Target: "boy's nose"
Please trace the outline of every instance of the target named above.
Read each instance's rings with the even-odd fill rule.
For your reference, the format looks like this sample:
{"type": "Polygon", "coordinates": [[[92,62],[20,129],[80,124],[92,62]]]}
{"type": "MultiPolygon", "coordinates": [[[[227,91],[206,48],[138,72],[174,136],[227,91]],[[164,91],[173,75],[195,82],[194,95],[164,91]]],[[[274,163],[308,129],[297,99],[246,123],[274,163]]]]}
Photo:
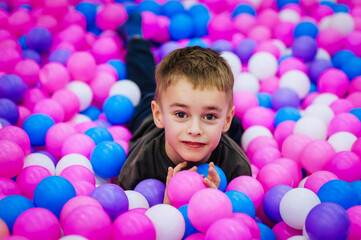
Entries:
{"type": "Polygon", "coordinates": [[[188,131],[188,134],[195,136],[200,135],[202,134],[202,130],[200,125],[200,121],[197,119],[192,119],[190,122],[190,124],[187,131],[188,131]]]}

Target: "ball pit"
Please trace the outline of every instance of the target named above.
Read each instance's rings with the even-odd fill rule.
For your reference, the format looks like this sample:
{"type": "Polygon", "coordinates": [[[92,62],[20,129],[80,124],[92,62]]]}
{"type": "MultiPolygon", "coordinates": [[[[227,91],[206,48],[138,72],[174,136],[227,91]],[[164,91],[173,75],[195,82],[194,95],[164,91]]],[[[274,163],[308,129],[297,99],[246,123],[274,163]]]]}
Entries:
{"type": "Polygon", "coordinates": [[[0,4],[0,239],[108,239],[124,237],[130,239],[215,239],[231,237],[229,228],[238,239],[360,239],[361,169],[361,128],[360,117],[361,97],[360,5],[358,1],[272,0],[246,1],[222,0],[176,1],[171,0],[99,1],[28,1],[11,0],[0,4]],[[125,161],[132,133],[126,127],[141,99],[140,87],[127,77],[125,57],[127,43],[115,32],[134,10],[142,13],[142,31],[145,38],[153,41],[152,49],[157,63],[172,50],[186,46],[197,45],[216,49],[229,63],[235,76],[234,93],[235,117],[240,119],[244,130],[239,144],[251,161],[252,177],[240,176],[228,182],[216,166],[221,182],[219,189],[206,189],[199,176],[208,174],[208,165],[199,166],[197,176],[198,189],[187,183],[187,171],[179,172],[170,182],[168,191],[173,206],[162,204],[166,185],[157,179],[146,179],[139,183],[134,190],[124,190],[112,184],[125,161]],[[221,209],[224,216],[217,215],[221,209]]]}

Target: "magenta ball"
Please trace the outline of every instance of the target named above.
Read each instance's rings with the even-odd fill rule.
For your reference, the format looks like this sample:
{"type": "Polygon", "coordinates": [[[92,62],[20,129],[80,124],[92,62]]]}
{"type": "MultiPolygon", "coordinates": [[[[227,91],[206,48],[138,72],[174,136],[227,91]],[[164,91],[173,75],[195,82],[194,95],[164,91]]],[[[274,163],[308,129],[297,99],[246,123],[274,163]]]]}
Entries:
{"type": "Polygon", "coordinates": [[[361,140],[359,137],[353,144],[351,148],[351,151],[358,155],[361,159],[361,140]]]}
{"type": "Polygon", "coordinates": [[[254,107],[259,105],[259,102],[257,97],[256,94],[253,93],[248,91],[239,91],[234,93],[234,100],[233,98],[235,109],[235,116],[242,118],[244,114],[249,108],[254,107]]]}
{"type": "Polygon", "coordinates": [[[7,196],[12,195],[21,195],[21,191],[19,187],[16,182],[9,178],[5,177],[0,177],[0,200],[7,196]]]}
{"type": "Polygon", "coordinates": [[[355,181],[361,179],[361,161],[360,157],[356,154],[352,152],[348,151],[340,151],[342,152],[338,152],[329,160],[330,161],[326,164],[325,169],[333,173],[341,180],[343,180],[349,182],[355,181]]]}
{"type": "Polygon", "coordinates": [[[39,207],[31,208],[23,212],[15,221],[13,228],[13,234],[16,235],[23,236],[29,239],[50,240],[58,240],[61,236],[61,227],[59,222],[57,218],[50,210],[39,207]]]}
{"type": "Polygon", "coordinates": [[[48,169],[45,168],[41,166],[33,165],[32,166],[28,166],[24,168],[16,178],[16,182],[21,190],[23,196],[28,197],[26,198],[32,199],[33,197],[34,192],[35,188],[40,181],[47,177],[51,176],[51,174],[48,169]]]}
{"type": "Polygon", "coordinates": [[[288,121],[284,121],[277,125],[277,126],[274,130],[273,134],[275,139],[279,145],[281,147],[285,139],[289,136],[293,134],[293,130],[296,123],[295,121],[287,120],[288,121]]]}
{"type": "Polygon", "coordinates": [[[129,211],[122,214],[113,221],[112,228],[112,237],[115,239],[124,239],[135,240],[139,239],[150,240],[156,240],[156,233],[155,228],[151,220],[148,216],[143,213],[138,212],[134,211],[129,211]]]}
{"type": "Polygon", "coordinates": [[[299,157],[303,149],[308,143],[312,141],[313,140],[309,137],[305,135],[301,134],[292,134],[285,139],[282,145],[282,147],[281,151],[284,157],[291,159],[297,162],[297,163],[301,163],[299,157]]]}
{"type": "Polygon", "coordinates": [[[71,125],[67,123],[58,123],[49,128],[45,140],[46,146],[49,152],[58,158],[60,159],[62,146],[65,140],[70,136],[76,133],[75,128],[71,125]]]}
{"type": "Polygon", "coordinates": [[[2,56],[2,58],[0,60],[0,71],[5,72],[12,72],[17,63],[17,62],[21,60],[21,56],[19,52],[14,48],[3,48],[1,49],[0,50],[0,56],[2,56]]]}
{"type": "Polygon", "coordinates": [[[59,176],[63,177],[68,180],[74,185],[76,182],[85,181],[91,183],[95,188],[95,178],[93,173],[87,168],[83,166],[79,165],[73,165],[69,166],[62,171],[59,176]]]}
{"type": "Polygon", "coordinates": [[[22,103],[22,105],[32,111],[32,110],[37,102],[43,99],[48,98],[48,94],[46,92],[39,88],[29,88],[25,93],[22,103]]]}
{"type": "Polygon", "coordinates": [[[278,74],[281,76],[288,71],[293,70],[298,70],[303,72],[307,74],[307,67],[305,63],[301,60],[299,58],[293,57],[288,57],[279,63],[278,74]]]}
{"type": "Polygon", "coordinates": [[[273,187],[281,184],[286,185],[293,187],[294,184],[292,175],[291,174],[288,170],[288,169],[283,166],[279,164],[273,163],[271,163],[266,165],[260,169],[257,175],[257,180],[261,183],[263,187],[265,192],[266,192],[273,187]]]}
{"type": "Polygon", "coordinates": [[[353,134],[357,137],[360,137],[361,133],[361,123],[358,118],[354,115],[350,113],[341,113],[332,118],[328,126],[328,136],[330,136],[337,132],[341,131],[345,131],[349,132],[353,134]]]}
{"type": "Polygon", "coordinates": [[[286,240],[293,237],[294,236],[301,236],[303,231],[295,229],[289,226],[283,221],[281,221],[274,226],[272,227],[272,231],[273,231],[277,239],[282,240],[286,240]]]}
{"type": "Polygon", "coordinates": [[[253,164],[260,169],[264,167],[266,165],[273,162],[275,160],[281,158],[281,153],[278,148],[270,147],[264,147],[257,149],[250,160],[252,164],[253,164]]]}
{"type": "Polygon", "coordinates": [[[93,77],[95,73],[96,63],[94,57],[88,52],[82,51],[81,51],[71,54],[66,63],[67,68],[72,78],[72,79],[79,80],[85,82],[89,82],[93,77]]]}
{"type": "Polygon", "coordinates": [[[219,190],[211,188],[206,188],[195,193],[190,200],[188,206],[188,216],[191,223],[196,229],[202,232],[206,232],[209,227],[216,221],[222,218],[231,217],[232,215],[232,204],[230,200],[225,193],[219,190]]]}
{"type": "Polygon", "coordinates": [[[260,239],[260,230],[255,219],[244,213],[233,213],[233,219],[234,219],[248,227],[249,230],[253,239],[260,239]]]}
{"type": "Polygon", "coordinates": [[[341,33],[337,30],[332,28],[327,28],[319,31],[316,40],[318,48],[322,48],[326,50],[330,55],[334,55],[338,51],[342,50],[343,46],[343,37],[341,33]]]}
{"type": "Polygon", "coordinates": [[[8,140],[15,143],[21,148],[24,153],[24,157],[25,156],[31,153],[30,139],[29,138],[25,131],[21,128],[17,126],[10,125],[8,126],[3,126],[0,130],[0,140],[8,140]]]}
{"type": "Polygon", "coordinates": [[[91,47],[91,52],[95,59],[98,65],[99,64],[106,63],[107,61],[118,58],[119,57],[120,47],[111,37],[109,37],[103,36],[105,37],[100,37],[95,40],[91,47]]]}
{"type": "Polygon", "coordinates": [[[353,103],[347,99],[341,98],[332,102],[329,106],[333,111],[335,115],[339,114],[340,113],[344,113],[348,112],[353,109],[355,108],[353,103]]]}
{"type": "Polygon", "coordinates": [[[91,153],[95,146],[95,144],[93,140],[88,136],[84,134],[77,133],[70,136],[64,140],[61,150],[61,155],[62,157],[69,154],[74,153],[78,153],[88,158],[89,159],[91,153]]]}
{"type": "Polygon", "coordinates": [[[277,149],[278,149],[278,144],[276,140],[272,137],[268,136],[260,136],[255,138],[249,143],[249,144],[247,148],[247,155],[251,160],[252,158],[254,153],[259,149],[267,147],[273,147],[277,149]]]}
{"type": "Polygon", "coordinates": [[[234,31],[233,27],[232,20],[229,15],[225,14],[219,14],[211,18],[208,24],[208,32],[209,36],[212,40],[216,40],[221,39],[222,35],[222,39],[229,40],[231,40],[233,31],[234,31]]]}
{"type": "Polygon", "coordinates": [[[260,125],[265,127],[272,131],[274,126],[274,118],[275,112],[270,109],[261,106],[258,106],[250,108],[244,113],[242,120],[242,124],[245,130],[246,129],[255,125],[260,125]]]}
{"type": "Polygon", "coordinates": [[[7,140],[0,140],[0,177],[6,177],[11,178],[17,176],[22,170],[24,163],[24,154],[23,150],[19,147],[19,145],[11,141],[7,140]]]}
{"type": "Polygon", "coordinates": [[[167,194],[169,199],[171,203],[174,207],[178,208],[186,204],[188,204],[192,196],[198,191],[206,188],[206,186],[203,182],[203,177],[199,173],[189,170],[185,170],[179,172],[172,177],[168,184],[167,189],[167,194]]]}
{"type": "Polygon", "coordinates": [[[102,30],[115,30],[127,20],[127,13],[125,8],[122,4],[116,3],[108,3],[104,5],[103,5],[102,9],[96,14],[96,25],[102,30]]]}
{"type": "Polygon", "coordinates": [[[319,171],[317,171],[308,176],[307,179],[304,184],[304,187],[313,191],[316,195],[318,191],[322,186],[322,185],[329,181],[339,179],[335,174],[329,171],[321,170],[319,171]]]}
{"type": "Polygon", "coordinates": [[[46,114],[51,117],[54,121],[56,123],[63,122],[64,118],[64,110],[62,106],[56,101],[51,99],[43,99],[38,102],[35,105],[33,109],[33,113],[39,113],[46,114]]]}
{"type": "Polygon", "coordinates": [[[113,139],[120,139],[125,141],[129,141],[131,139],[132,135],[132,134],[125,126],[119,125],[114,125],[116,126],[112,126],[107,129],[111,134],[113,137],[113,139]]]}
{"type": "Polygon", "coordinates": [[[59,63],[53,62],[54,63],[49,63],[45,65],[41,68],[39,73],[39,77],[41,88],[45,91],[49,93],[53,93],[57,90],[64,88],[70,80],[70,76],[68,71],[63,65],[59,63]]]}
{"type": "Polygon", "coordinates": [[[317,81],[317,86],[318,92],[322,93],[326,92],[328,93],[332,93],[338,96],[339,97],[343,97],[347,92],[349,87],[349,83],[350,83],[346,74],[342,71],[338,69],[332,68],[323,72],[319,77],[317,81]]]}
{"type": "Polygon", "coordinates": [[[25,84],[29,87],[34,87],[37,83],[39,80],[39,74],[40,68],[39,64],[35,61],[31,59],[26,59],[19,61],[15,66],[14,70],[14,74],[15,74],[21,78],[25,84]]]}
{"type": "Polygon", "coordinates": [[[348,235],[347,239],[353,240],[360,239],[361,237],[361,220],[360,222],[361,216],[361,207],[359,204],[358,206],[354,206],[346,210],[350,220],[350,231],[348,235]]]}
{"type": "Polygon", "coordinates": [[[227,239],[252,240],[252,236],[250,231],[246,225],[240,222],[233,218],[223,218],[214,222],[208,229],[206,233],[206,237],[204,237],[208,240],[227,239]]]}
{"type": "Polygon", "coordinates": [[[356,91],[361,91],[361,76],[359,76],[354,78],[353,78],[350,83],[349,88],[349,93],[358,92],[356,91]]]}
{"type": "Polygon", "coordinates": [[[294,186],[298,186],[300,182],[302,179],[303,175],[300,167],[299,164],[292,160],[287,158],[280,158],[275,160],[272,162],[281,165],[287,169],[291,173],[293,180],[294,186]]]}
{"type": "Polygon", "coordinates": [[[69,120],[77,114],[79,113],[80,109],[80,103],[79,99],[75,93],[68,89],[64,88],[56,91],[52,94],[51,99],[55,100],[57,102],[62,106],[64,113],[64,120],[67,121],[69,120]]]}

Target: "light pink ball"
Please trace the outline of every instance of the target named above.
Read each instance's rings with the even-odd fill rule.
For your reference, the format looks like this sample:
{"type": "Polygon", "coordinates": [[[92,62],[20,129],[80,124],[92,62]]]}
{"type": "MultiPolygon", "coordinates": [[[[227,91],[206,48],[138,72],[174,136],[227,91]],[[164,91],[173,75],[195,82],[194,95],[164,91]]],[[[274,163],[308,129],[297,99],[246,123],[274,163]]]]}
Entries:
{"type": "Polygon", "coordinates": [[[316,98],[321,94],[317,92],[313,92],[311,93],[310,93],[307,95],[306,96],[303,100],[301,105],[302,107],[302,109],[306,109],[309,105],[311,105],[316,98]]]}
{"type": "Polygon", "coordinates": [[[270,53],[277,59],[279,59],[281,55],[280,48],[271,40],[267,40],[260,43],[256,46],[255,53],[260,52],[266,52],[270,53]]]}
{"type": "Polygon", "coordinates": [[[317,86],[318,92],[322,93],[329,92],[327,93],[332,93],[338,96],[338,97],[342,97],[347,93],[349,86],[349,81],[347,76],[344,72],[340,70],[335,68],[330,68],[332,69],[328,69],[321,74],[318,78],[317,82],[317,86]]]}
{"type": "Polygon", "coordinates": [[[16,126],[11,125],[0,128],[0,140],[7,140],[17,144],[22,150],[25,156],[31,153],[30,139],[29,138],[26,132],[21,128],[17,126],[16,126]]]}
{"type": "Polygon", "coordinates": [[[249,14],[238,14],[233,20],[235,29],[239,32],[244,34],[248,34],[248,33],[252,28],[256,26],[257,22],[257,19],[253,16],[249,14]]]}
{"type": "Polygon", "coordinates": [[[15,66],[14,70],[14,74],[18,75],[29,87],[33,87],[38,83],[39,79],[39,75],[40,67],[38,63],[31,59],[26,59],[19,61],[15,66]]]}
{"type": "Polygon", "coordinates": [[[124,23],[127,19],[127,13],[124,6],[122,4],[116,3],[106,3],[100,10],[96,15],[96,25],[102,30],[115,30],[124,23]]]}
{"type": "Polygon", "coordinates": [[[95,73],[96,63],[94,57],[88,52],[83,51],[79,51],[72,54],[68,59],[66,65],[69,72],[73,80],[79,80],[85,82],[90,82],[92,78],[93,78],[95,73]]]}
{"type": "Polygon", "coordinates": [[[293,134],[293,130],[295,126],[296,122],[295,121],[287,120],[289,121],[284,121],[277,125],[277,127],[275,128],[273,133],[274,137],[274,138],[277,142],[279,146],[283,146],[282,145],[285,139],[289,136],[293,134]]]}
{"type": "Polygon", "coordinates": [[[332,28],[329,28],[325,29],[321,29],[318,34],[316,40],[318,48],[322,48],[326,50],[330,55],[334,55],[337,52],[343,49],[343,35],[337,30],[332,28]]]}
{"type": "Polygon", "coordinates": [[[33,197],[34,191],[39,182],[45,178],[51,176],[51,174],[48,169],[45,168],[41,166],[33,165],[32,166],[28,166],[24,168],[16,178],[16,182],[21,190],[23,196],[28,197],[26,198],[32,199],[33,197]]]}
{"type": "Polygon", "coordinates": [[[354,115],[350,113],[341,113],[332,118],[328,126],[328,136],[330,136],[337,132],[341,131],[345,131],[349,132],[353,134],[357,137],[360,137],[361,133],[361,123],[358,118],[354,115]]]}
{"type": "Polygon", "coordinates": [[[265,127],[272,131],[274,126],[274,116],[275,114],[273,110],[260,106],[256,106],[248,109],[244,114],[242,120],[242,124],[245,130],[246,129],[255,125],[260,125],[265,127]]]}
{"type": "Polygon", "coordinates": [[[279,87],[279,78],[274,76],[264,79],[260,84],[260,92],[263,92],[273,94],[279,87]]]}
{"type": "Polygon", "coordinates": [[[95,186],[95,178],[93,173],[87,168],[83,166],[79,165],[73,165],[66,168],[61,172],[59,176],[63,177],[68,180],[73,184],[77,183],[75,182],[86,181],[90,183],[94,186],[95,186]]]}
{"type": "Polygon", "coordinates": [[[353,152],[349,151],[340,151],[342,152],[337,152],[328,162],[325,167],[325,169],[333,173],[340,179],[345,181],[350,182],[356,181],[361,179],[361,160],[359,156],[353,152]]]}
{"type": "MultiPolygon", "coordinates": [[[[70,46],[64,49],[66,49],[73,51],[76,50],[83,50],[86,43],[85,35],[85,31],[81,26],[74,24],[69,26],[68,26],[61,31],[56,36],[60,44],[63,44],[70,46]]],[[[61,45],[63,49],[65,45],[61,45]]]]}
{"type": "Polygon", "coordinates": [[[73,153],[77,153],[82,155],[90,159],[90,155],[95,146],[95,144],[93,140],[88,136],[84,134],[74,134],[65,139],[63,145],[62,144],[61,155],[62,157],[69,154],[73,153]]]}
{"type": "Polygon", "coordinates": [[[33,109],[33,113],[41,113],[46,114],[51,117],[54,121],[56,123],[62,122],[64,119],[64,111],[62,106],[56,101],[52,99],[43,99],[36,103],[33,109]]]}
{"type": "Polygon", "coordinates": [[[31,113],[29,109],[21,105],[17,105],[18,110],[19,112],[19,116],[18,120],[16,124],[16,126],[22,127],[24,122],[28,116],[29,117],[31,114],[31,113]]]}
{"type": "Polygon", "coordinates": [[[132,136],[132,134],[129,130],[129,129],[124,126],[120,125],[114,125],[116,126],[112,126],[107,129],[111,134],[112,135],[114,140],[119,139],[126,141],[129,141],[132,136]]]}
{"type": "Polygon", "coordinates": [[[250,160],[252,164],[253,164],[260,169],[264,167],[266,165],[273,162],[275,160],[279,158],[281,158],[281,153],[277,148],[271,147],[263,147],[258,149],[257,149],[250,160]]]}
{"type": "Polygon", "coordinates": [[[252,236],[252,239],[260,239],[260,230],[255,219],[244,213],[243,213],[235,212],[237,213],[233,213],[233,219],[234,219],[241,223],[246,225],[248,228],[252,236]]]}
{"type": "Polygon", "coordinates": [[[37,17],[36,24],[37,26],[42,27],[46,29],[51,33],[54,34],[58,31],[59,31],[59,25],[58,21],[55,17],[50,15],[45,15],[45,14],[37,17]]]}
{"type": "Polygon", "coordinates": [[[24,95],[24,97],[22,101],[22,104],[27,108],[32,111],[33,107],[34,109],[35,104],[41,100],[48,98],[48,94],[41,89],[39,88],[29,88],[31,89],[27,89],[24,95]]]}
{"type": "Polygon", "coordinates": [[[273,9],[265,9],[259,13],[257,20],[258,20],[258,23],[269,28],[270,29],[274,29],[280,20],[279,17],[278,12],[273,9]]]}
{"type": "Polygon", "coordinates": [[[118,58],[117,57],[120,49],[119,47],[113,39],[109,37],[99,37],[93,44],[91,50],[91,52],[95,59],[98,65],[99,64],[104,63],[112,59],[118,58]]]}
{"type": "Polygon", "coordinates": [[[361,159],[361,138],[358,138],[353,144],[351,150],[353,152],[359,156],[361,159]]]}
{"type": "Polygon", "coordinates": [[[342,98],[341,98],[334,101],[330,104],[330,107],[333,111],[335,115],[337,115],[341,113],[346,113],[355,108],[352,102],[346,99],[342,98]]]}
{"type": "Polygon", "coordinates": [[[291,159],[298,163],[302,163],[300,161],[300,155],[305,146],[313,140],[308,136],[301,134],[292,134],[285,139],[282,145],[282,151],[281,151],[284,157],[291,159]]]}
{"type": "Polygon", "coordinates": [[[309,173],[313,173],[320,170],[324,169],[325,166],[335,154],[335,151],[331,144],[329,143],[325,140],[314,140],[305,145],[304,147],[300,154],[299,158],[300,160],[301,166],[309,173]]]}
{"type": "Polygon", "coordinates": [[[240,222],[233,218],[223,218],[214,222],[208,229],[206,233],[206,240],[230,239],[249,240],[253,239],[250,231],[246,225],[240,222]]]}
{"type": "Polygon", "coordinates": [[[24,163],[24,154],[23,150],[19,147],[19,145],[11,141],[7,140],[0,140],[0,177],[6,177],[11,178],[17,176],[22,170],[24,163]]]}
{"type": "Polygon", "coordinates": [[[21,195],[21,191],[19,187],[16,182],[9,178],[5,177],[0,177],[0,200],[7,196],[12,195],[21,195]]]}
{"type": "Polygon", "coordinates": [[[226,191],[230,191],[234,190],[242,192],[248,196],[251,199],[255,206],[256,211],[260,206],[262,202],[263,197],[265,193],[264,189],[261,183],[255,178],[248,176],[239,176],[230,181],[227,186],[226,191]]]}
{"type": "Polygon", "coordinates": [[[104,64],[100,64],[96,66],[96,72],[94,73],[98,74],[96,73],[100,73],[104,72],[107,73],[111,75],[116,79],[118,79],[118,74],[115,68],[109,64],[107,63],[102,63],[104,64]]]}
{"type": "Polygon", "coordinates": [[[253,157],[254,152],[261,148],[272,147],[278,149],[278,144],[275,138],[268,136],[261,136],[254,138],[249,144],[247,148],[247,155],[251,160],[253,157]]]}
{"type": "Polygon", "coordinates": [[[70,80],[70,76],[68,70],[61,64],[56,62],[52,62],[47,64],[41,68],[39,73],[39,77],[41,88],[45,91],[49,93],[53,93],[58,90],[63,88],[67,85],[70,80]]]}
{"type": "Polygon", "coordinates": [[[257,175],[257,180],[261,183],[263,187],[265,192],[266,192],[273,187],[281,184],[286,185],[293,187],[294,185],[293,179],[291,174],[288,170],[288,169],[283,166],[279,164],[274,163],[270,163],[261,168],[257,175]]]}
{"type": "Polygon", "coordinates": [[[302,179],[302,174],[301,167],[294,161],[290,159],[286,158],[280,158],[275,160],[272,162],[281,165],[286,168],[290,172],[293,179],[294,186],[298,186],[299,183],[302,179]]]}
{"type": "Polygon", "coordinates": [[[242,118],[244,114],[249,108],[254,107],[259,105],[259,102],[257,97],[254,93],[247,91],[239,91],[234,93],[234,98],[233,98],[235,109],[235,116],[242,118]]]}
{"type": "Polygon", "coordinates": [[[97,123],[96,123],[92,121],[84,121],[86,122],[81,122],[76,124],[74,127],[77,133],[83,133],[89,129],[93,127],[97,127],[98,126],[97,123]]]}
{"type": "Polygon", "coordinates": [[[61,156],[61,149],[64,141],[70,136],[76,133],[75,128],[70,125],[71,124],[65,123],[58,123],[49,128],[48,132],[47,132],[45,140],[46,146],[49,152],[58,158],[62,157],[61,156]]]}
{"type": "Polygon", "coordinates": [[[90,194],[96,187],[95,185],[87,181],[77,181],[76,183],[75,181],[73,185],[77,196],[89,196],[90,194]]]}
{"type": "Polygon", "coordinates": [[[346,96],[346,99],[350,101],[354,104],[355,107],[360,108],[361,106],[361,92],[354,92],[346,96]]]}
{"type": "Polygon", "coordinates": [[[322,186],[322,185],[329,181],[339,179],[335,174],[329,171],[321,170],[319,171],[317,171],[308,176],[306,181],[305,182],[304,187],[309,189],[313,191],[316,195],[318,191],[322,186]]]}
{"type": "Polygon", "coordinates": [[[258,43],[260,43],[264,41],[270,40],[272,36],[272,33],[270,29],[265,26],[260,25],[253,28],[249,31],[247,36],[252,39],[256,41],[258,43]]]}
{"type": "Polygon", "coordinates": [[[93,99],[99,103],[101,103],[101,104],[109,97],[109,93],[111,88],[116,81],[116,80],[111,74],[104,72],[98,72],[100,73],[96,73],[94,77],[89,84],[92,90],[93,94],[93,99]]]}
{"type": "Polygon", "coordinates": [[[285,59],[279,64],[278,72],[280,76],[281,76],[288,71],[293,70],[298,70],[303,72],[307,74],[307,67],[305,63],[301,60],[295,57],[289,57],[285,59]]]}
{"type": "Polygon", "coordinates": [[[79,99],[75,94],[74,92],[69,90],[69,89],[64,88],[58,90],[54,92],[50,99],[52,99],[59,103],[62,107],[64,111],[64,121],[68,121],[78,113],[79,113],[80,109],[80,103],[79,99]]]}

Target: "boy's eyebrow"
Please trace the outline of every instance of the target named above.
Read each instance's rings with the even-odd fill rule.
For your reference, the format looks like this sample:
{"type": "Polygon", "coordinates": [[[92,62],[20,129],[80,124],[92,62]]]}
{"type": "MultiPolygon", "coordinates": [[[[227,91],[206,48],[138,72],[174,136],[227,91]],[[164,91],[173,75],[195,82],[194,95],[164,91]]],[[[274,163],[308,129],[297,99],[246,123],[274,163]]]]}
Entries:
{"type": "MultiPolygon", "coordinates": [[[[214,110],[220,112],[222,111],[222,108],[218,106],[214,105],[212,105],[204,107],[205,109],[210,110],[214,110]]],[[[174,103],[169,106],[171,107],[176,107],[189,108],[189,106],[185,104],[181,103],[174,103]]]]}

